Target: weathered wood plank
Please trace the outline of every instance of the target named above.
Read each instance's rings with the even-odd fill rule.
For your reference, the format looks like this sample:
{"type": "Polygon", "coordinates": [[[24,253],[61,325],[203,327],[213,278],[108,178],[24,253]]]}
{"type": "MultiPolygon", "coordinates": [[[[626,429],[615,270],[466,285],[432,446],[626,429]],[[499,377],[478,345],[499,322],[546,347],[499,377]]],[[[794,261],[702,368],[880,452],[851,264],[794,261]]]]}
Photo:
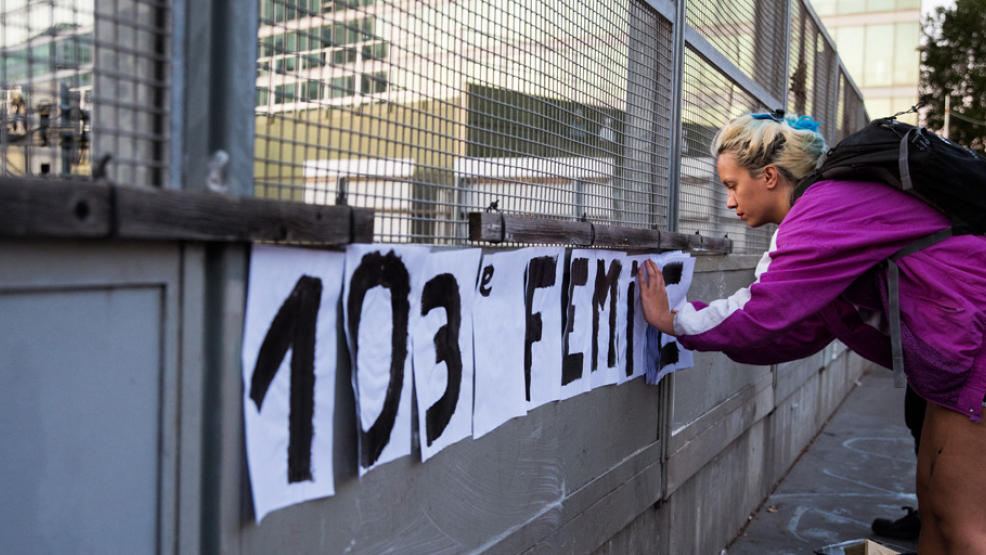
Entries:
{"type": "Polygon", "coordinates": [[[0,179],[0,236],[27,237],[37,236],[52,237],[78,237],[82,238],[106,236],[109,232],[110,215],[108,190],[104,188],[79,187],[74,183],[56,181],[0,179]]]}
{"type": "Polygon", "coordinates": [[[506,243],[553,244],[634,249],[686,250],[707,253],[729,253],[732,249],[732,241],[726,237],[720,238],[707,237],[696,234],[687,234],[627,227],[595,224],[589,222],[554,220],[514,216],[497,213],[486,213],[478,212],[468,214],[470,240],[477,242],[506,243]]]}
{"type": "Polygon", "coordinates": [[[345,244],[353,242],[373,242],[373,212],[369,209],[344,206],[326,206],[204,193],[118,186],[96,183],[53,180],[0,178],[0,237],[74,237],[85,238],[114,237],[127,239],[238,242],[261,241],[293,241],[332,244],[345,244]]]}

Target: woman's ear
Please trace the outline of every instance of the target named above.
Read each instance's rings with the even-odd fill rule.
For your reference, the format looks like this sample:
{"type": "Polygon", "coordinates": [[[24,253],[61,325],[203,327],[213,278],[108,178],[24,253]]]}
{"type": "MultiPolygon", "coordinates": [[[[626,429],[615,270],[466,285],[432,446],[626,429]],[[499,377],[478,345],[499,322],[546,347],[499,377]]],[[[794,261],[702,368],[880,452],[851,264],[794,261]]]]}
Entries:
{"type": "Polygon", "coordinates": [[[764,167],[763,171],[763,175],[768,189],[774,189],[778,185],[779,177],[779,173],[776,167],[769,165],[764,167]]]}

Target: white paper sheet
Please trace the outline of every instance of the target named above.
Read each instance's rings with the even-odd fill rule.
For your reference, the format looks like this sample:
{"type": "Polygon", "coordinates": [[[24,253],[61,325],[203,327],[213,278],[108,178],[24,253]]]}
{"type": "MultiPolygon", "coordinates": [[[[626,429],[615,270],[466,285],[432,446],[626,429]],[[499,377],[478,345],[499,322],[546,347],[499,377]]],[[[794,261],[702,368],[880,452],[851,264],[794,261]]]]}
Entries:
{"type": "Polygon", "coordinates": [[[242,354],[244,389],[243,400],[247,456],[257,524],[271,511],[307,500],[334,495],[332,450],[337,341],[337,304],[342,286],[344,255],[340,253],[278,246],[254,245],[251,254],[242,354]],[[306,358],[314,363],[304,372],[313,372],[314,382],[292,376],[292,366],[304,367],[306,358]],[[311,422],[299,421],[292,439],[290,420],[305,414],[312,405],[311,422]],[[264,361],[258,366],[258,356],[266,340],[264,361]],[[314,355],[308,346],[314,341],[314,355]],[[289,478],[289,458],[293,468],[289,478]],[[314,317],[314,335],[310,325],[314,317]]]}
{"type": "Polygon", "coordinates": [[[472,314],[476,278],[481,256],[481,249],[463,249],[451,251],[434,251],[427,255],[422,271],[418,273],[419,308],[411,317],[411,333],[413,349],[414,376],[422,460],[426,461],[446,447],[472,434],[474,364],[472,314]]]}
{"type": "Polygon", "coordinates": [[[563,375],[561,393],[561,399],[567,399],[589,391],[591,385],[592,329],[592,303],[594,286],[596,251],[585,249],[573,249],[570,256],[569,267],[568,305],[565,310],[565,334],[563,334],[563,375]]]}
{"type": "Polygon", "coordinates": [[[660,266],[665,279],[670,305],[673,310],[680,310],[687,301],[687,293],[693,278],[695,263],[695,259],[689,255],[677,252],[663,253],[660,258],[660,266]],[[677,282],[672,283],[675,279],[677,277],[677,282]]]}
{"type": "Polygon", "coordinates": [[[358,416],[358,448],[359,472],[361,477],[378,466],[411,453],[411,408],[412,374],[410,330],[410,317],[418,311],[419,292],[415,290],[415,279],[428,255],[428,247],[372,244],[368,245],[350,245],[346,251],[346,266],[343,299],[345,331],[352,360],[353,380],[358,416]]]}
{"type": "Polygon", "coordinates": [[[473,314],[475,359],[475,399],[473,423],[473,438],[481,437],[512,418],[525,415],[527,404],[525,391],[524,358],[525,334],[524,274],[529,257],[523,250],[484,254],[479,274],[473,314]]]}
{"type": "Polygon", "coordinates": [[[525,281],[525,370],[530,369],[530,395],[527,409],[531,410],[546,403],[560,399],[562,370],[562,292],[565,264],[565,248],[530,248],[524,250],[529,260],[525,281]]]}
{"type": "Polygon", "coordinates": [[[642,310],[637,279],[637,269],[643,267],[643,262],[651,257],[645,255],[626,256],[621,277],[620,289],[622,296],[619,305],[618,318],[622,326],[623,333],[618,336],[619,342],[619,354],[618,383],[623,383],[643,376],[646,372],[646,358],[647,324],[642,310]]]}
{"type": "Polygon", "coordinates": [[[594,356],[591,367],[591,387],[595,388],[618,383],[619,365],[618,356],[619,336],[625,334],[625,321],[618,318],[620,305],[625,294],[620,292],[620,278],[626,254],[607,251],[596,251],[596,260],[590,272],[590,286],[593,290],[592,318],[592,345],[591,352],[594,356]]]}
{"type": "MultiPolygon", "coordinates": [[[[648,357],[650,361],[647,376],[647,384],[657,384],[666,375],[675,371],[693,366],[693,353],[680,345],[674,337],[658,332],[652,328],[648,333],[648,357]]],[[[687,292],[693,279],[695,259],[678,251],[661,254],[657,261],[665,280],[670,305],[673,310],[680,310],[687,301],[687,292]]]]}

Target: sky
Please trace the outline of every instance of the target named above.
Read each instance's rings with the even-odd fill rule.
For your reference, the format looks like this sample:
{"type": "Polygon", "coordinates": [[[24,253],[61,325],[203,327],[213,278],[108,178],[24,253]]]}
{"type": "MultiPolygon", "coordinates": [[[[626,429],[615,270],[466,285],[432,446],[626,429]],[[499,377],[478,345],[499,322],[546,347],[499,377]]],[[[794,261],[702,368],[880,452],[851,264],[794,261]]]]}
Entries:
{"type": "Polygon", "coordinates": [[[922,0],[922,13],[926,15],[932,13],[934,9],[940,6],[950,7],[954,7],[954,0],[922,0]]]}

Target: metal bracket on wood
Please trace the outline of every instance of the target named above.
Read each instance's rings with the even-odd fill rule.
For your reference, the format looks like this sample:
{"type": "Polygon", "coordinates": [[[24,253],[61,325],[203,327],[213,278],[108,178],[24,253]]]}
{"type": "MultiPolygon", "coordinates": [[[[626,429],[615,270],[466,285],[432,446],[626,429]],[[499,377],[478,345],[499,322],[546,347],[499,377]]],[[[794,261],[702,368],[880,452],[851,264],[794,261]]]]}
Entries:
{"type": "Polygon", "coordinates": [[[542,219],[491,213],[474,212],[468,214],[470,240],[474,242],[565,245],[620,248],[634,250],[656,249],[667,250],[685,250],[705,254],[729,254],[732,250],[732,242],[728,237],[716,238],[656,230],[594,224],[590,222],[542,219]]]}
{"type": "Polygon", "coordinates": [[[374,217],[372,209],[343,206],[326,206],[197,192],[188,192],[65,180],[16,178],[0,178],[0,238],[64,237],[69,238],[116,238],[146,240],[183,240],[213,242],[285,241],[324,244],[370,243],[373,239],[374,217]]]}

